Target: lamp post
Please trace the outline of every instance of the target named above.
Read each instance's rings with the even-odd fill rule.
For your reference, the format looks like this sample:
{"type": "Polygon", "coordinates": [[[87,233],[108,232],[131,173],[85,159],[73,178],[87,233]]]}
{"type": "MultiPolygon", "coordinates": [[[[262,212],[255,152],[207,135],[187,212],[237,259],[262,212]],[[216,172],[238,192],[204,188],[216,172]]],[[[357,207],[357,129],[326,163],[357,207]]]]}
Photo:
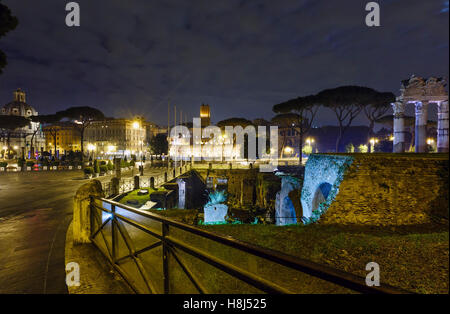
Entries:
{"type": "Polygon", "coordinates": [[[432,138],[428,138],[426,142],[428,146],[432,147],[431,148],[431,151],[435,151],[434,148],[435,140],[432,138]]]}
{"type": "Polygon", "coordinates": [[[315,139],[311,137],[308,137],[306,140],[306,144],[310,147],[311,151],[311,153],[315,152],[313,150],[313,145],[315,141],[315,139]]]}
{"type": "Polygon", "coordinates": [[[379,142],[380,141],[376,138],[371,138],[369,141],[370,145],[369,146],[369,152],[372,153],[374,152],[374,148],[375,144],[379,142]]]}

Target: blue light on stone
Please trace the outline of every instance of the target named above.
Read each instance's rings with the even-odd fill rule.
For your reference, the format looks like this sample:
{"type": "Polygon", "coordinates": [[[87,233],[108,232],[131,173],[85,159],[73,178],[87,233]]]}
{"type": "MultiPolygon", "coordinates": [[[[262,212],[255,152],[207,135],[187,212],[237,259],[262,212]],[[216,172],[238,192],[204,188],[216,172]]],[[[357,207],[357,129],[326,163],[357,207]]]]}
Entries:
{"type": "Polygon", "coordinates": [[[204,207],[204,224],[213,224],[226,223],[225,217],[228,213],[228,207],[226,204],[222,204],[227,201],[226,191],[215,191],[209,193],[209,199],[208,203],[204,207]]]}
{"type": "Polygon", "coordinates": [[[228,206],[224,204],[216,204],[212,205],[209,205],[204,207],[204,223],[207,224],[211,224],[226,223],[226,222],[225,218],[228,212],[228,206]]]}
{"type": "Polygon", "coordinates": [[[303,216],[302,221],[306,224],[317,221],[320,217],[328,208],[334,200],[339,191],[339,186],[343,180],[344,174],[347,169],[352,163],[354,159],[352,156],[326,155],[313,155],[309,157],[305,167],[305,173],[301,196],[301,200],[303,212],[303,216]]]}
{"type": "Polygon", "coordinates": [[[275,225],[284,225],[295,224],[297,223],[297,219],[294,205],[289,197],[289,194],[292,190],[300,188],[300,182],[298,178],[284,174],[285,173],[278,173],[277,175],[281,177],[281,190],[276,194],[275,209],[275,225]]]}

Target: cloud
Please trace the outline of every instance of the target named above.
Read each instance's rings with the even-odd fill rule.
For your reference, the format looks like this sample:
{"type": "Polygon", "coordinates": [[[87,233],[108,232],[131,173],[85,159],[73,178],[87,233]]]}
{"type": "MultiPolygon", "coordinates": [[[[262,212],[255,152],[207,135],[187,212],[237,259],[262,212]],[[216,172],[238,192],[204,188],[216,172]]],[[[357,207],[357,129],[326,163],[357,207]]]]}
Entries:
{"type": "MultiPolygon", "coordinates": [[[[398,92],[401,80],[413,74],[448,76],[448,14],[440,12],[447,7],[443,1],[379,1],[381,8],[381,28],[367,28],[364,23],[366,11],[361,1],[307,1],[289,0],[215,1],[197,0],[193,2],[181,0],[128,0],[80,0],[81,14],[81,28],[67,28],[64,23],[65,15],[64,2],[41,0],[37,6],[24,1],[3,0],[20,20],[19,28],[1,39],[2,48],[8,56],[9,63],[0,79],[0,99],[5,103],[9,101],[13,90],[18,87],[25,88],[32,104],[44,113],[60,110],[65,106],[88,105],[97,107],[109,115],[124,115],[143,114],[149,119],[161,124],[167,123],[167,99],[191,117],[198,114],[200,103],[207,102],[212,106],[213,122],[233,116],[263,117],[270,119],[272,105],[293,97],[317,92],[322,89],[347,84],[365,85],[384,91],[398,92]]],[[[325,111],[320,114],[323,124],[335,122],[332,113],[325,111]]]]}

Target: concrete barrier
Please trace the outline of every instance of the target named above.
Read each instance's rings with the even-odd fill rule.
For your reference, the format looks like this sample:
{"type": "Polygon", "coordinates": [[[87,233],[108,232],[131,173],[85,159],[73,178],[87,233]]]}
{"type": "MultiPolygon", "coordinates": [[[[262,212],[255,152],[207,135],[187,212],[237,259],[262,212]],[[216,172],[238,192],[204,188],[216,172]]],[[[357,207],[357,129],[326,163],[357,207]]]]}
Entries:
{"type": "Polygon", "coordinates": [[[73,206],[73,243],[76,244],[90,243],[91,242],[89,238],[91,233],[91,223],[90,196],[104,197],[101,182],[97,180],[92,180],[87,183],[83,184],[77,191],[74,197],[73,206]]]}

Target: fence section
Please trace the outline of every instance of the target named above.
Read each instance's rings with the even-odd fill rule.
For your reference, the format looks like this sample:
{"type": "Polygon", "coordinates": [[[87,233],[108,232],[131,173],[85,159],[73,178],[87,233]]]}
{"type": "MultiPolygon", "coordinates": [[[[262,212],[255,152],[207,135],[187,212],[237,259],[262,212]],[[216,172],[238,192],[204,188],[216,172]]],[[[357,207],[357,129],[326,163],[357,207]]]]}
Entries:
{"type": "Polygon", "coordinates": [[[279,252],[260,247],[206,231],[197,227],[172,220],[159,215],[139,210],[107,199],[91,197],[91,239],[94,244],[107,258],[116,269],[137,293],[347,293],[352,292],[375,293],[404,293],[406,292],[386,285],[379,287],[368,287],[363,278],[279,252]]]}

